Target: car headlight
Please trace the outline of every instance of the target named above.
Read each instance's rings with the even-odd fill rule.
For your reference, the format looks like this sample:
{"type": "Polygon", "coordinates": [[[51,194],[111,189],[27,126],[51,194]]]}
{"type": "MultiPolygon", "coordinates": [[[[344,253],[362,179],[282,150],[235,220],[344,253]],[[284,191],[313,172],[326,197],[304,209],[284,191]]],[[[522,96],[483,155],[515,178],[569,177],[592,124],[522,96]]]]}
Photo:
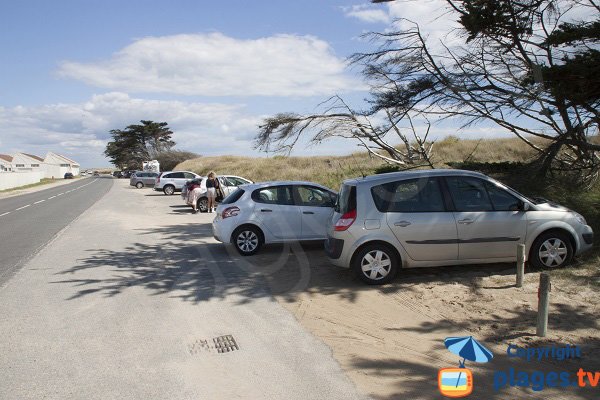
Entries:
{"type": "Polygon", "coordinates": [[[580,223],[580,224],[587,225],[585,218],[581,215],[575,212],[572,212],[573,216],[576,220],[576,221],[580,223]]]}

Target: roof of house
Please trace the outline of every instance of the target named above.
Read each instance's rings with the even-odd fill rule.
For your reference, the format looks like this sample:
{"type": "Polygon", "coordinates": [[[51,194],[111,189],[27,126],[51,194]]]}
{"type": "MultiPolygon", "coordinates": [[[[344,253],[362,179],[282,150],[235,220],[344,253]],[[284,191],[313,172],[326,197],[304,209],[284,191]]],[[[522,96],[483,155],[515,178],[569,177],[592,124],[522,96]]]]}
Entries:
{"type": "Polygon", "coordinates": [[[80,165],[77,162],[69,158],[59,154],[51,152],[51,154],[52,154],[67,161],[72,164],[76,165],[80,165]]]}
{"type": "Polygon", "coordinates": [[[13,157],[9,155],[4,154],[0,154],[0,159],[4,160],[8,162],[12,162],[13,157]]]}
{"type": "Polygon", "coordinates": [[[42,162],[45,160],[40,157],[35,155],[34,155],[26,153],[20,153],[26,156],[42,162]]]}

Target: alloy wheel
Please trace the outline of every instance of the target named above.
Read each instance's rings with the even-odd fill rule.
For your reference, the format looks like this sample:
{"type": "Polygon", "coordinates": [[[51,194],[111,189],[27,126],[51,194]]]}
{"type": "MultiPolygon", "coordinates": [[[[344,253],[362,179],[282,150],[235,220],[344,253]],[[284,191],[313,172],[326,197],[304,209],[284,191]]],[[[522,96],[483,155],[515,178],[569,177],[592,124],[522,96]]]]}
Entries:
{"type": "Polygon", "coordinates": [[[568,257],[568,251],[567,246],[561,239],[557,238],[549,238],[543,242],[539,249],[538,255],[541,262],[547,267],[556,267],[562,265],[568,257]]]}
{"type": "Polygon", "coordinates": [[[259,243],[259,239],[256,233],[252,231],[246,230],[248,231],[241,231],[237,237],[236,242],[237,246],[242,252],[247,253],[253,252],[258,247],[259,243]]]}
{"type": "Polygon", "coordinates": [[[369,252],[362,258],[361,263],[361,269],[363,274],[370,279],[375,280],[380,280],[385,278],[389,274],[392,267],[391,259],[384,251],[378,250],[374,250],[369,252]]]}

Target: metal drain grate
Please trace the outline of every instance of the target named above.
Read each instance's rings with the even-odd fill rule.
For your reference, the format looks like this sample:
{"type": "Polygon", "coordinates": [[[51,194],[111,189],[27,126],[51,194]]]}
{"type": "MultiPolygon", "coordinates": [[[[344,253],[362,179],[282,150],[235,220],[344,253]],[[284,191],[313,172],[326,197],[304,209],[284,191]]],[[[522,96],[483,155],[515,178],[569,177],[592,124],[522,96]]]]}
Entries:
{"type": "Polygon", "coordinates": [[[232,335],[226,335],[224,336],[220,336],[213,339],[214,345],[218,353],[224,353],[236,350],[240,350],[235,340],[232,335]]]}

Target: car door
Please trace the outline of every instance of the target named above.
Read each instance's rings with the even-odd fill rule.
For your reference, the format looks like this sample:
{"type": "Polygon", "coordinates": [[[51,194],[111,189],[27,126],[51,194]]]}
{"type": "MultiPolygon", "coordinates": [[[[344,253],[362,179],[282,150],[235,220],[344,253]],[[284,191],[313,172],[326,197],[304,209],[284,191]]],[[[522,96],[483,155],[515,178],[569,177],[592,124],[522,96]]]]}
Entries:
{"type": "Polygon", "coordinates": [[[305,185],[294,185],[294,189],[295,203],[300,206],[301,214],[301,235],[302,239],[326,239],[327,235],[327,224],[333,212],[333,208],[337,194],[315,186],[305,185]]]}
{"type": "Polygon", "coordinates": [[[226,197],[235,189],[227,177],[218,177],[219,182],[221,190],[223,194],[223,197],[226,197]]]}
{"type": "Polygon", "coordinates": [[[411,259],[419,261],[431,261],[458,260],[458,242],[456,222],[442,191],[441,183],[439,178],[425,177],[391,182],[372,187],[371,193],[377,209],[384,214],[388,226],[411,259]]]}
{"type": "Polygon", "coordinates": [[[301,212],[300,207],[295,205],[294,203],[291,185],[277,185],[254,190],[251,197],[255,203],[255,214],[263,227],[277,240],[285,240],[300,239],[301,233],[301,212]]]}
{"type": "Polygon", "coordinates": [[[525,212],[519,210],[521,201],[506,190],[491,182],[473,177],[454,176],[445,178],[455,209],[454,215],[457,222],[459,245],[459,259],[480,259],[516,257],[517,249],[517,244],[524,243],[527,226],[527,217],[525,212]]]}
{"type": "Polygon", "coordinates": [[[158,174],[156,173],[147,173],[146,176],[146,178],[144,178],[144,184],[147,186],[153,186],[155,182],[155,180],[158,174]]]}

